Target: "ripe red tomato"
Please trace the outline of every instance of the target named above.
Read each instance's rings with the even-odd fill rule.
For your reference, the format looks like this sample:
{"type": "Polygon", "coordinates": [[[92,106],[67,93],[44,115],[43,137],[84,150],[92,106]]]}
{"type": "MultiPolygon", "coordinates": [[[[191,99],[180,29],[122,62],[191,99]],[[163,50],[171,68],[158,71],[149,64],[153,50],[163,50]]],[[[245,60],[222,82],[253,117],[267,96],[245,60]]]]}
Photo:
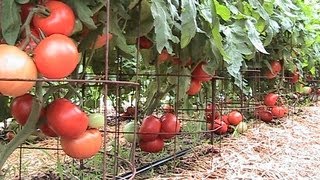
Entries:
{"type": "Polygon", "coordinates": [[[205,71],[204,68],[204,66],[208,63],[204,62],[200,62],[195,68],[192,72],[192,77],[197,80],[200,81],[206,82],[211,80],[212,78],[212,76],[205,71]]]}
{"type": "Polygon", "coordinates": [[[161,124],[161,128],[160,132],[163,133],[167,133],[165,134],[160,134],[160,138],[165,139],[169,139],[174,137],[180,131],[181,125],[180,127],[180,122],[174,114],[170,113],[166,113],[160,118],[161,124]]]}
{"type": "Polygon", "coordinates": [[[259,117],[262,121],[267,122],[267,123],[272,121],[273,120],[273,116],[271,112],[272,111],[266,110],[260,110],[258,115],[258,119],[259,117]]]}
{"type": "Polygon", "coordinates": [[[41,132],[47,136],[52,137],[58,137],[58,135],[49,127],[47,123],[45,123],[41,125],[40,128],[41,132]]]}
{"type": "Polygon", "coordinates": [[[213,123],[209,123],[208,125],[208,129],[211,130],[213,130],[214,133],[220,135],[227,133],[228,129],[228,125],[223,121],[220,119],[216,119],[213,123]]]}
{"type": "Polygon", "coordinates": [[[33,17],[33,22],[32,20],[33,25],[36,29],[40,29],[46,36],[49,36],[53,34],[62,34],[68,36],[72,34],[74,28],[75,22],[75,16],[72,9],[66,4],[62,2],[56,1],[49,1],[44,4],[46,8],[48,8],[51,14],[47,17],[37,14],[33,17]]]}
{"type": "Polygon", "coordinates": [[[145,142],[147,141],[140,141],[139,144],[141,150],[146,152],[155,153],[159,152],[163,149],[164,145],[164,143],[163,139],[159,138],[154,139],[156,140],[149,141],[145,142]]]}
{"type": "Polygon", "coordinates": [[[9,142],[15,137],[15,133],[12,131],[8,131],[5,136],[6,136],[6,138],[9,142]]]}
{"type": "Polygon", "coordinates": [[[228,120],[228,115],[222,115],[221,118],[221,120],[227,124],[228,126],[230,124],[228,120]]]}
{"type": "Polygon", "coordinates": [[[186,93],[191,96],[198,94],[201,90],[201,81],[192,78],[190,84],[190,86],[187,92],[186,93]]]}
{"type": "Polygon", "coordinates": [[[281,106],[274,106],[273,108],[272,106],[271,112],[273,116],[273,117],[278,118],[283,118],[285,116],[285,112],[286,110],[281,106]]]}
{"type": "Polygon", "coordinates": [[[88,116],[77,106],[70,101],[66,99],[62,98],[55,100],[47,106],[46,116],[47,118],[47,122],[50,128],[58,135],[62,137],[69,138],[74,138],[78,137],[85,132],[88,126],[89,120],[88,116]]]}
{"type": "MultiPolygon", "coordinates": [[[[37,70],[35,65],[32,59],[24,52],[18,48],[14,46],[4,44],[0,44],[0,78],[26,79],[37,79],[37,70]]],[[[12,96],[17,97],[15,96],[20,96],[28,92],[34,86],[35,82],[29,81],[0,81],[0,91],[3,95],[12,96]]]]}
{"type": "Polygon", "coordinates": [[[153,46],[153,42],[145,36],[141,36],[143,37],[139,37],[137,40],[137,44],[139,40],[140,42],[139,46],[140,48],[141,49],[149,49],[153,46]]]}
{"type": "Polygon", "coordinates": [[[169,61],[170,55],[167,51],[168,50],[164,49],[162,51],[158,56],[158,64],[161,64],[167,61],[168,59],[169,61]]]}
{"type": "Polygon", "coordinates": [[[266,95],[264,99],[264,102],[266,106],[270,107],[275,106],[279,97],[279,95],[274,93],[270,93],[266,95]]]}
{"type": "Polygon", "coordinates": [[[275,73],[273,73],[269,70],[265,72],[265,77],[268,79],[273,79],[278,75],[275,73]]]}
{"type": "Polygon", "coordinates": [[[73,41],[68,37],[64,35],[58,34],[54,34],[41,41],[35,49],[34,54],[34,60],[39,72],[46,78],[64,78],[71,74],[74,70],[79,62],[80,56],[77,47],[73,41]]]}
{"type": "Polygon", "coordinates": [[[219,113],[218,106],[216,104],[212,105],[213,104],[209,103],[206,108],[205,111],[205,115],[207,123],[208,122],[212,122],[220,116],[220,111],[219,113]],[[212,114],[214,113],[214,118],[212,114]]]}
{"type": "Polygon", "coordinates": [[[97,153],[98,153],[101,147],[102,143],[102,137],[100,132],[96,129],[89,129],[79,136],[75,138],[71,138],[61,137],[60,141],[63,151],[69,156],[76,159],[84,159],[89,158],[93,156],[97,153]]]}
{"type": "Polygon", "coordinates": [[[11,114],[16,121],[21,125],[25,125],[30,113],[31,113],[32,107],[33,96],[30,94],[23,94],[25,95],[19,96],[13,99],[10,106],[11,112],[11,114]]]}
{"type": "Polygon", "coordinates": [[[275,60],[270,63],[272,70],[274,74],[277,74],[281,71],[282,67],[281,63],[279,61],[275,60]]]}
{"type": "Polygon", "coordinates": [[[148,116],[143,120],[141,125],[139,129],[139,137],[141,141],[152,141],[158,138],[161,128],[161,124],[160,120],[156,117],[152,115],[148,116]]]}
{"type": "Polygon", "coordinates": [[[239,124],[243,119],[243,117],[242,113],[241,113],[238,111],[235,110],[231,111],[228,115],[228,123],[229,121],[230,125],[234,125],[235,126],[239,124]]]}

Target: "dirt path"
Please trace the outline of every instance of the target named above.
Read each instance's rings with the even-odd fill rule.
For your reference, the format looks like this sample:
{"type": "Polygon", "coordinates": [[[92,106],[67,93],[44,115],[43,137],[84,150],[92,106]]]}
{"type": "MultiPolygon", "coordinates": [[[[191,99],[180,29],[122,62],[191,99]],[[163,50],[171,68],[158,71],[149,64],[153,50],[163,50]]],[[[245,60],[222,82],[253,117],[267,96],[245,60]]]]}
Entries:
{"type": "MultiPolygon", "coordinates": [[[[295,115],[290,116],[279,125],[273,125],[262,123],[257,124],[246,132],[246,134],[235,139],[229,138],[225,139],[220,150],[221,155],[217,154],[212,155],[212,153],[202,156],[191,155],[190,157],[183,160],[185,167],[180,169],[180,172],[176,174],[170,174],[171,178],[180,179],[263,179],[320,179],[320,107],[309,107],[302,110],[295,115]]],[[[165,178],[164,176],[159,176],[154,179],[165,178]]]]}

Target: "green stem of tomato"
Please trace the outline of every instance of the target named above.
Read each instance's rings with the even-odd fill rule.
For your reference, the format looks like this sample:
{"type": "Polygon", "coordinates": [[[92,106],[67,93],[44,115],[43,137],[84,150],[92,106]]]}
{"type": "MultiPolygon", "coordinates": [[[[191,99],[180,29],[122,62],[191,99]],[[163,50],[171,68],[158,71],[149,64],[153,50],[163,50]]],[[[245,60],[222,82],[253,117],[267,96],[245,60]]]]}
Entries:
{"type": "Polygon", "coordinates": [[[37,124],[40,114],[42,107],[42,82],[37,82],[36,85],[36,98],[33,100],[32,105],[32,110],[28,118],[27,123],[23,127],[21,131],[19,131],[17,135],[7,144],[3,147],[4,150],[0,152],[0,170],[2,169],[6,161],[13,152],[18,147],[23,143],[24,143],[27,138],[33,133],[37,126],[37,124]]]}

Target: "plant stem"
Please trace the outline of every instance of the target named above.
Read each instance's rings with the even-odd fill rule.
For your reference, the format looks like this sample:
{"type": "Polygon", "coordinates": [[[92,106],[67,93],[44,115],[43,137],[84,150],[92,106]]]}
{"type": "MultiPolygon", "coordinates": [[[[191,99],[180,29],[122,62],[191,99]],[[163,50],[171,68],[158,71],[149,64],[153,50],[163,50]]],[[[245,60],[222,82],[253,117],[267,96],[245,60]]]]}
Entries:
{"type": "Polygon", "coordinates": [[[27,122],[20,132],[7,144],[3,147],[4,151],[0,151],[0,170],[2,169],[6,161],[9,157],[14,151],[20,145],[33,133],[36,128],[37,124],[40,114],[42,106],[42,92],[41,94],[42,88],[42,82],[37,82],[36,85],[36,98],[33,100],[32,105],[32,110],[28,118],[27,122]]]}

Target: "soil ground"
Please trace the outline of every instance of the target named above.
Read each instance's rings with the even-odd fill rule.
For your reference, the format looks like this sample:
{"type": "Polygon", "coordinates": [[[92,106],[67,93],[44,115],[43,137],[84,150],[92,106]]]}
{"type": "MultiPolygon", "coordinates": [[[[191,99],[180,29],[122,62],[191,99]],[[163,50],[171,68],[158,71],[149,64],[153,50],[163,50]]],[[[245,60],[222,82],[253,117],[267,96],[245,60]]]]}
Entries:
{"type": "MultiPolygon", "coordinates": [[[[220,145],[205,145],[195,148],[193,152],[180,159],[180,164],[173,169],[168,170],[168,168],[158,167],[153,173],[141,174],[136,178],[161,179],[320,179],[320,106],[313,106],[312,107],[296,108],[291,110],[291,115],[287,118],[281,120],[276,124],[256,123],[250,126],[247,132],[242,135],[232,137],[224,138],[220,145]]],[[[23,172],[28,174],[25,179],[33,179],[43,172],[48,172],[56,163],[53,159],[58,156],[56,151],[49,153],[43,150],[23,149],[23,161],[25,162],[22,167],[23,172]]],[[[7,163],[11,168],[10,173],[7,179],[14,179],[14,175],[17,175],[19,160],[19,148],[9,159],[7,163]]],[[[41,143],[55,143],[55,140],[49,140],[41,143]]],[[[64,155],[59,155],[61,159],[64,155]]]]}

